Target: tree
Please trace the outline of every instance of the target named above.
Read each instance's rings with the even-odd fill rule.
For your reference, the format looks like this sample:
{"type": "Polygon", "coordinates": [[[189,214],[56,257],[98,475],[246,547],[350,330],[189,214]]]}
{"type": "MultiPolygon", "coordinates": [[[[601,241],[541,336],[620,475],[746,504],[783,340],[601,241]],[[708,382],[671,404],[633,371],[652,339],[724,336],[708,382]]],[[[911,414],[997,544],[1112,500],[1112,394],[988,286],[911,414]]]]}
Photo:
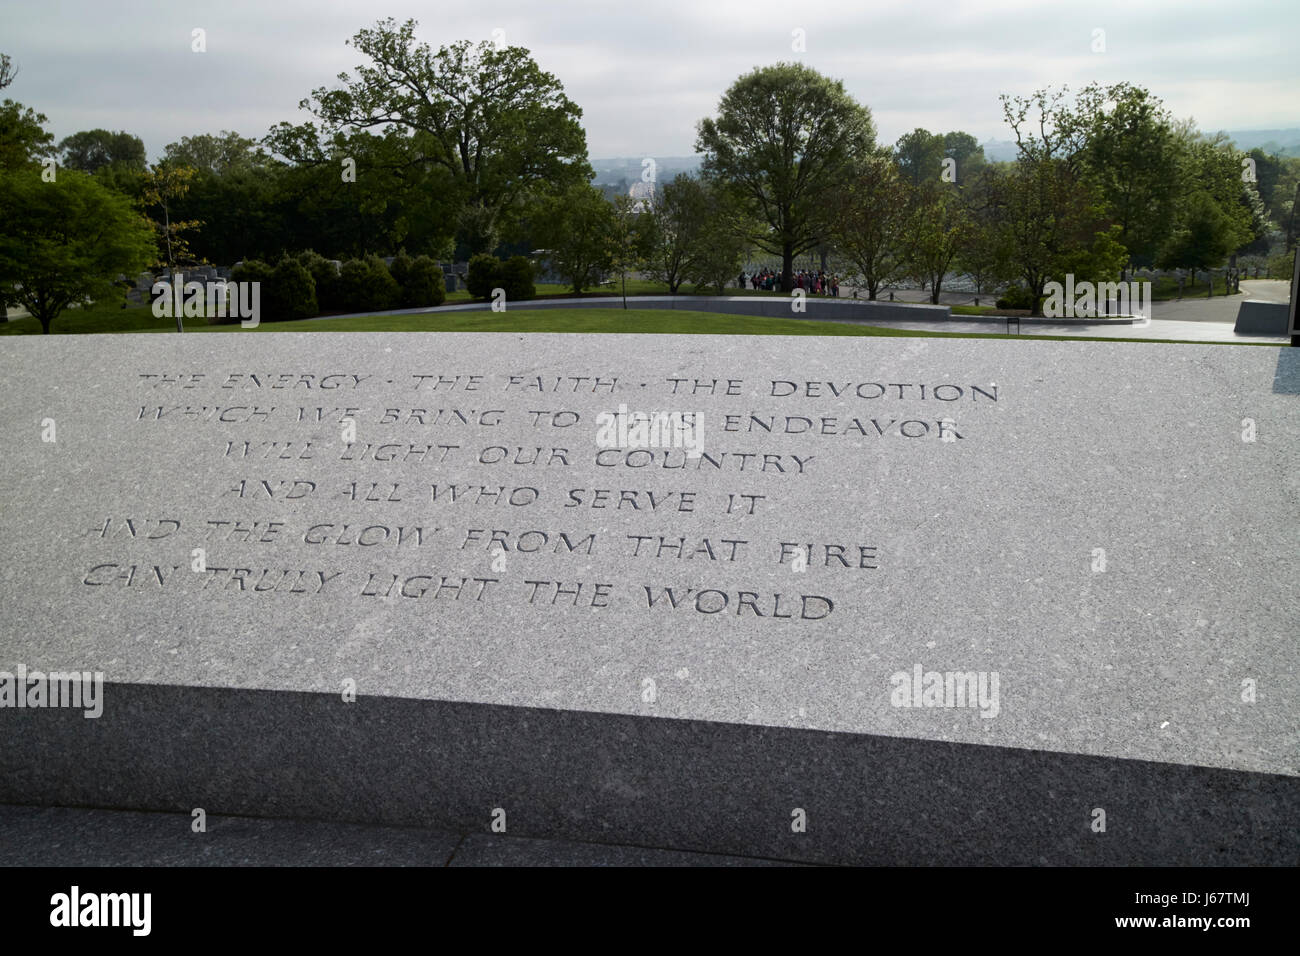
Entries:
{"type": "Polygon", "coordinates": [[[1034,162],[1049,160],[1063,162],[1069,171],[1074,172],[1087,139],[1089,119],[1100,111],[1100,89],[1093,83],[1072,107],[1066,100],[1069,88],[1063,87],[1059,90],[1041,89],[1026,97],[1000,94],[1005,120],[1013,129],[1018,149],[1018,159],[1034,162]]]}
{"type": "Polygon", "coordinates": [[[986,166],[986,160],[982,147],[973,135],[960,131],[947,132],[943,137],[945,158],[954,159],[957,171],[956,182],[964,186],[980,170],[986,166]]]}
{"type": "Polygon", "coordinates": [[[895,148],[896,160],[902,177],[914,190],[926,185],[939,183],[945,156],[945,141],[943,136],[930,133],[920,127],[899,138],[895,148]]]}
{"type": "MultiPolygon", "coordinates": [[[[312,123],[293,126],[282,122],[263,141],[276,157],[287,161],[276,187],[283,216],[284,243],[293,249],[309,245],[356,257],[370,251],[395,252],[404,246],[417,254],[448,255],[458,201],[447,170],[426,165],[416,144],[417,138],[402,128],[390,127],[379,134],[366,130],[321,134],[312,123]]],[[[251,175],[238,169],[221,178],[225,181],[251,175]]]]}
{"type": "Polygon", "coordinates": [[[1196,228],[1203,229],[1212,223],[1226,232],[1222,240],[1230,253],[1251,242],[1262,230],[1264,217],[1262,205],[1254,183],[1244,183],[1241,177],[1244,154],[1236,149],[1225,133],[1210,135],[1195,132],[1188,126],[1181,131],[1186,165],[1182,175],[1184,190],[1178,207],[1176,231],[1186,233],[1191,227],[1191,219],[1197,219],[1196,228]],[[1223,216],[1207,215],[1201,195],[1209,196],[1223,216]]]}
{"type": "Polygon", "coordinates": [[[472,252],[492,251],[502,222],[517,216],[530,194],[551,195],[589,178],[585,134],[580,124],[581,109],[565,96],[560,80],[540,68],[525,48],[514,46],[497,49],[487,41],[474,46],[464,40],[432,52],[428,45],[416,42],[414,19],[400,26],[388,18],[356,34],[349,43],[371,59],[373,65],[357,67],[356,78],[340,73],[343,89],[318,88],[300,106],[311,110],[332,130],[398,127],[411,133],[420,163],[441,167],[450,174],[455,191],[469,211],[462,220],[462,231],[473,232],[472,252]]]}
{"type": "Polygon", "coordinates": [[[1192,279],[1194,283],[1196,271],[1208,269],[1221,265],[1226,256],[1235,248],[1234,235],[1231,222],[1214,198],[1204,191],[1198,191],[1188,200],[1182,222],[1166,243],[1159,258],[1159,265],[1163,268],[1183,267],[1192,270],[1192,279]]]}
{"type": "Polygon", "coordinates": [[[782,291],[789,291],[794,257],[818,245],[826,228],[827,214],[840,202],[843,183],[854,161],[871,150],[875,133],[870,112],[847,94],[841,81],[832,80],[801,64],[783,63],[757,69],[739,78],[723,96],[716,119],[706,118],[699,123],[696,150],[706,155],[702,167],[706,177],[735,191],[751,217],[765,226],[750,237],[759,247],[782,257],[782,291]]]}
{"type": "Polygon", "coordinates": [[[0,89],[3,89],[11,84],[17,75],[17,70],[14,66],[10,56],[6,54],[0,54],[0,89]]]}
{"type": "Polygon", "coordinates": [[[192,254],[182,233],[195,229],[202,224],[195,220],[172,220],[170,208],[173,201],[182,197],[187,193],[196,171],[189,167],[171,165],[164,162],[156,165],[145,173],[141,204],[146,210],[157,209],[161,211],[161,221],[150,218],[158,238],[159,263],[174,272],[178,262],[192,259],[192,254]]]}
{"type": "Polygon", "coordinates": [[[571,187],[561,196],[551,200],[540,220],[539,239],[545,245],[547,258],[554,270],[568,281],[575,293],[580,293],[595,284],[611,269],[617,225],[614,207],[605,199],[599,189],[587,184],[578,184],[571,187]]]}
{"type": "Polygon", "coordinates": [[[1011,273],[999,216],[998,197],[1002,191],[1001,181],[1005,175],[1000,164],[977,166],[961,187],[961,198],[970,220],[970,227],[960,242],[957,257],[957,264],[960,271],[974,283],[976,296],[992,289],[1010,277],[1011,273]]]}
{"type": "Polygon", "coordinates": [[[116,282],[121,275],[135,275],[149,263],[153,250],[153,237],[148,223],[126,198],[103,187],[87,176],[75,171],[64,171],[48,183],[32,170],[0,171],[0,221],[5,224],[0,236],[0,296],[8,303],[20,304],[40,322],[43,332],[49,334],[53,320],[69,306],[121,294],[116,282]]]}
{"type": "Polygon", "coordinates": [[[1179,160],[1179,146],[1169,114],[1146,89],[1121,82],[1099,92],[1105,102],[1092,117],[1078,120],[1088,133],[1082,152],[1085,175],[1100,188],[1110,217],[1120,228],[1119,239],[1136,263],[1150,265],[1173,225],[1176,200],[1182,189],[1179,160]]]}
{"type": "Polygon", "coordinates": [[[733,192],[704,182],[701,198],[701,223],[686,264],[686,276],[698,290],[706,290],[720,295],[740,271],[751,243],[749,238],[758,226],[748,217],[744,204],[738,202],[733,192]]]}
{"type": "Polygon", "coordinates": [[[0,170],[18,169],[48,159],[54,155],[54,136],[43,128],[48,117],[7,98],[0,106],[0,170]]]}
{"type": "Polygon", "coordinates": [[[612,222],[610,268],[620,279],[624,309],[627,309],[626,284],[628,274],[640,269],[645,259],[648,244],[646,226],[640,219],[639,202],[628,195],[618,195],[613,202],[614,218],[612,222]]]}
{"type": "Polygon", "coordinates": [[[261,169],[268,165],[270,159],[255,140],[241,136],[237,132],[223,131],[219,135],[203,134],[181,138],[178,142],[169,143],[164,150],[164,159],[172,164],[193,167],[201,173],[206,172],[221,176],[237,169],[261,169]]]}
{"type": "Polygon", "coordinates": [[[647,249],[644,271],[647,278],[667,284],[670,295],[676,295],[681,284],[685,281],[692,251],[699,247],[706,222],[708,202],[704,185],[699,180],[680,172],[675,178],[658,188],[645,215],[647,249]]]}
{"type": "Polygon", "coordinates": [[[1032,301],[1032,315],[1041,315],[1044,287],[1048,281],[1062,278],[1069,270],[1069,263],[1076,260],[1080,251],[1091,246],[1105,227],[1096,195],[1075,173],[1064,158],[1031,159],[1023,155],[1002,180],[998,205],[1002,234],[1011,265],[1024,284],[1032,301]]]}
{"type": "Polygon", "coordinates": [[[845,183],[842,197],[836,205],[828,233],[833,244],[857,272],[855,278],[866,287],[869,300],[875,300],[881,288],[899,276],[904,265],[905,255],[904,233],[909,211],[910,190],[892,159],[883,153],[866,158],[852,177],[845,183]]]}
{"type": "Polygon", "coordinates": [[[63,139],[58,146],[63,155],[63,166],[92,174],[104,167],[115,164],[141,172],[146,169],[147,159],[144,144],[140,138],[123,131],[114,133],[104,129],[94,129],[73,134],[63,139]]]}
{"type": "Polygon", "coordinates": [[[938,305],[944,278],[962,246],[972,232],[972,222],[969,213],[959,200],[955,186],[948,185],[937,189],[921,188],[915,191],[918,201],[913,204],[906,228],[906,257],[911,274],[931,286],[930,302],[938,305]]]}

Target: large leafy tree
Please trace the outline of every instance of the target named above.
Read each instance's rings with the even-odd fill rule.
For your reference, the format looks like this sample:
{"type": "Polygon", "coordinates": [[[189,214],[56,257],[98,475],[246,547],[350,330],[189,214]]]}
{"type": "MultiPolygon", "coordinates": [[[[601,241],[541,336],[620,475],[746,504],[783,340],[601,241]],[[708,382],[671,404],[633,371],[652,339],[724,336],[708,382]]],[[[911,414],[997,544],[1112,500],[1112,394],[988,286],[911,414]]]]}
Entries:
{"type": "Polygon", "coordinates": [[[1222,264],[1227,255],[1235,248],[1233,223],[1212,196],[1204,190],[1198,190],[1185,202],[1183,215],[1179,224],[1162,249],[1158,264],[1165,268],[1189,268],[1194,282],[1196,271],[1211,269],[1222,264]]]}
{"type": "Polygon", "coordinates": [[[203,231],[190,235],[189,241],[195,257],[224,264],[249,259],[279,260],[282,251],[310,248],[312,241],[293,242],[292,230],[303,227],[303,218],[295,214],[289,193],[289,166],[268,155],[256,141],[225,130],[220,135],[204,134],[182,138],[164,148],[164,164],[174,167],[186,167],[194,171],[186,193],[173,199],[172,212],[178,219],[203,222],[203,231]]]}
{"type": "Polygon", "coordinates": [[[43,128],[48,121],[46,116],[7,98],[0,106],[0,170],[21,168],[54,157],[54,136],[43,128]]]}
{"type": "Polygon", "coordinates": [[[399,127],[389,127],[380,133],[367,130],[336,131],[324,136],[310,123],[295,127],[282,123],[264,140],[274,153],[288,162],[279,189],[286,207],[287,242],[291,249],[312,248],[355,258],[367,253],[396,253],[402,246],[413,253],[445,258],[450,253],[458,201],[453,176],[445,167],[427,165],[417,145],[418,137],[399,127]]]}
{"type": "Polygon", "coordinates": [[[571,186],[566,192],[544,204],[535,227],[537,237],[545,246],[547,258],[554,270],[568,281],[575,293],[580,293],[596,284],[613,266],[619,227],[616,210],[597,188],[585,183],[571,186]]]}
{"type": "Polygon", "coordinates": [[[999,198],[1004,192],[1002,184],[1006,175],[1005,164],[978,164],[961,186],[960,197],[969,219],[969,228],[961,239],[957,256],[957,268],[973,282],[978,296],[1000,284],[1011,276],[1005,237],[1000,219],[999,198]]]}
{"type": "Polygon", "coordinates": [[[939,183],[946,152],[945,140],[943,136],[918,128],[900,137],[895,147],[895,155],[900,172],[904,179],[914,189],[939,183]]]}
{"type": "Polygon", "coordinates": [[[829,223],[828,235],[837,250],[855,270],[854,280],[865,286],[870,300],[875,300],[883,287],[901,275],[905,265],[906,251],[906,231],[911,199],[911,190],[892,158],[883,153],[867,157],[843,184],[843,194],[835,205],[829,223]]]}
{"type": "Polygon", "coordinates": [[[986,166],[986,159],[982,147],[973,135],[962,131],[954,131],[944,134],[944,157],[955,160],[957,173],[956,181],[963,186],[980,170],[986,166]]]}
{"type": "Polygon", "coordinates": [[[647,250],[644,271],[647,277],[666,284],[670,294],[676,295],[681,285],[686,279],[692,252],[699,247],[706,225],[708,206],[705,188],[700,181],[683,172],[657,189],[645,213],[647,250]]]}
{"type": "Polygon", "coordinates": [[[750,238],[762,249],[782,257],[782,290],[790,291],[794,257],[819,245],[827,228],[827,217],[842,200],[843,184],[855,161],[872,150],[875,132],[870,112],[847,93],[842,83],[801,64],[781,63],[744,74],[723,95],[716,118],[706,118],[699,123],[696,150],[706,155],[702,166],[705,176],[728,185],[748,208],[749,216],[764,225],[750,238]]]}
{"type": "Polygon", "coordinates": [[[112,165],[143,172],[148,162],[143,141],[138,137],[124,131],[113,132],[103,129],[94,129],[73,134],[63,139],[58,146],[63,157],[62,162],[65,167],[92,174],[105,167],[112,165]]]}
{"type": "Polygon", "coordinates": [[[446,170],[465,208],[461,233],[471,239],[472,252],[491,251],[500,232],[514,224],[532,194],[553,195],[576,183],[586,183],[590,175],[580,108],[565,95],[559,79],[541,69],[525,48],[461,41],[435,51],[415,39],[416,22],[387,19],[357,33],[349,43],[372,60],[357,68],[355,77],[340,73],[341,89],[319,88],[300,104],[320,118],[330,131],[399,128],[410,133],[420,162],[446,170]]]}
{"type": "Polygon", "coordinates": [[[90,177],[72,170],[61,171],[54,181],[44,181],[36,170],[0,171],[0,259],[0,296],[10,304],[23,305],[39,322],[47,335],[55,318],[71,305],[112,296],[119,275],[135,275],[151,261],[155,250],[153,231],[128,198],[102,186],[90,177]]]}
{"type": "MultiPolygon", "coordinates": [[[[1033,298],[1032,314],[1040,315],[1044,289],[1047,281],[1060,280],[1073,269],[1099,241],[1109,249],[1112,243],[1098,196],[1092,188],[1077,175],[1065,158],[1034,158],[1022,157],[1002,180],[998,208],[1002,237],[1011,265],[1033,298]]],[[[1076,279],[1113,279],[1110,275],[1077,275],[1076,279]]]]}
{"type": "Polygon", "coordinates": [[[1085,90],[1083,102],[1096,104],[1091,118],[1081,117],[1078,122],[1088,131],[1082,155],[1086,176],[1100,188],[1110,216],[1119,229],[1119,239],[1136,264],[1151,265],[1159,248],[1172,228],[1175,206],[1180,190],[1179,146],[1171,118],[1158,99],[1142,88],[1121,82],[1104,89],[1090,87],[1085,90]]]}
{"type": "Polygon", "coordinates": [[[944,279],[962,247],[973,231],[972,217],[960,198],[955,186],[950,184],[933,189],[919,189],[906,227],[908,268],[912,275],[930,286],[930,301],[938,305],[944,279]]]}
{"type": "Polygon", "coordinates": [[[744,204],[737,201],[735,193],[707,181],[700,184],[702,189],[701,199],[702,213],[699,229],[686,264],[686,275],[699,291],[722,293],[727,285],[736,278],[752,245],[750,237],[762,226],[753,220],[744,204]]]}
{"type": "Polygon", "coordinates": [[[263,171],[271,160],[255,140],[240,135],[232,131],[221,131],[220,134],[200,134],[193,136],[183,136],[179,141],[168,144],[164,150],[164,159],[172,164],[189,166],[201,173],[224,175],[236,170],[245,169],[263,171]]]}

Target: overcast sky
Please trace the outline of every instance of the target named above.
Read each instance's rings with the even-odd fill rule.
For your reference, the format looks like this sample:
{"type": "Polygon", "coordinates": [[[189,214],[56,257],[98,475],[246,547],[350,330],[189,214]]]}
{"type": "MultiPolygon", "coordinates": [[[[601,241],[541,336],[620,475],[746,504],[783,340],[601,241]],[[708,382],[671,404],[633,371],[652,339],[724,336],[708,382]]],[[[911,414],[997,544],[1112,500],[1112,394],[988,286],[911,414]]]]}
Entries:
{"type": "Polygon", "coordinates": [[[335,76],[362,61],[345,40],[380,17],[417,18],[420,38],[434,47],[461,39],[491,39],[493,29],[505,30],[506,43],[528,47],[542,68],[556,75],[581,109],[591,157],[691,155],[696,121],[713,113],[726,86],[755,66],[796,58],[837,79],[872,112],[882,141],[891,143],[912,128],[969,131],[980,140],[1011,138],[998,103],[999,92],[1026,94],[1046,84],[1129,81],[1150,88],[1179,117],[1193,116],[1203,130],[1300,127],[1300,2],[1293,0],[1058,2],[912,0],[781,3],[696,0],[639,3],[475,0],[460,3],[263,0],[6,0],[0,8],[0,50],[16,60],[21,75],[4,94],[46,114],[57,138],[88,128],[124,129],[144,138],[151,160],[180,136],[230,129],[259,138],[277,121],[301,122],[309,118],[296,104],[315,87],[336,84],[335,76]],[[191,53],[191,30],[206,30],[207,53],[191,53]],[[1105,53],[1092,52],[1095,29],[1104,30],[1105,53]],[[794,30],[803,30],[806,52],[792,51],[794,30]]]}

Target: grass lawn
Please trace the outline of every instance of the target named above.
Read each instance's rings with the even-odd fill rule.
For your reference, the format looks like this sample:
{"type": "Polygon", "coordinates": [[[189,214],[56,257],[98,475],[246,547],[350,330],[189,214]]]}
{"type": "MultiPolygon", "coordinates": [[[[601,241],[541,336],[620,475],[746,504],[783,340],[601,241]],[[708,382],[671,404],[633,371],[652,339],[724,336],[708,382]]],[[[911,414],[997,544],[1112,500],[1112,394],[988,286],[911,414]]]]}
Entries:
{"type": "MultiPolygon", "coordinates": [[[[729,315],[685,310],[583,309],[514,310],[502,314],[483,311],[439,314],[344,316],[288,322],[264,322],[254,331],[420,331],[608,333],[862,336],[986,338],[1007,338],[1002,332],[983,333],[927,331],[770,317],[729,315]]],[[[53,323],[54,334],[141,332],[175,332],[174,321],[154,316],[150,307],[136,306],[124,310],[115,304],[104,304],[64,311],[53,323]]],[[[1015,337],[1025,339],[1154,342],[1182,340],[1089,336],[1036,335],[1027,333],[1015,337]]],[[[0,335],[40,334],[39,323],[31,317],[0,323],[0,335]]],[[[186,333],[251,331],[234,324],[209,326],[192,319],[185,322],[186,333]]],[[[988,313],[986,308],[956,307],[954,314],[988,313]]],[[[1222,342],[1193,344],[1236,344],[1265,345],[1271,343],[1222,342]]],[[[468,294],[456,293],[449,301],[468,300],[468,294]]]]}
{"type": "MultiPolygon", "coordinates": [[[[1162,277],[1152,282],[1152,301],[1165,301],[1174,300],[1179,298],[1178,286],[1176,280],[1168,277],[1162,277]]],[[[1185,284],[1183,291],[1182,298],[1208,298],[1208,286],[1204,274],[1199,274],[1195,283],[1185,284]]],[[[1229,294],[1236,295],[1240,293],[1227,293],[1226,276],[1215,276],[1213,280],[1214,287],[1213,296],[1218,297],[1229,294]]]]}
{"type": "MultiPolygon", "coordinates": [[[[730,315],[683,310],[593,309],[518,310],[505,313],[483,312],[343,317],[285,322],[263,322],[254,330],[243,330],[239,325],[193,326],[190,332],[373,331],[418,332],[536,332],[590,334],[611,333],[852,336],[980,338],[1009,338],[1075,341],[1167,342],[1172,340],[1048,335],[925,331],[806,320],[730,315]]],[[[1183,344],[1264,344],[1268,343],[1211,343],[1187,342],[1183,344]]],[[[166,332],[172,329],[139,330],[166,332]]]]}

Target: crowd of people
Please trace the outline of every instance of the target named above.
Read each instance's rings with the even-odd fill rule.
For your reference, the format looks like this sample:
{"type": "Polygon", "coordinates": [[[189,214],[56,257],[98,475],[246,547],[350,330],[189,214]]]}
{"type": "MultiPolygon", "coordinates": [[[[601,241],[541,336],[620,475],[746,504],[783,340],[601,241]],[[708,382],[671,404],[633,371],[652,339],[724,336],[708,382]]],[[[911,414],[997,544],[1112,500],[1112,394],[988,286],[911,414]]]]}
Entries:
{"type": "MultiPolygon", "coordinates": [[[[804,290],[807,294],[839,297],[839,276],[829,275],[823,271],[799,270],[793,274],[794,288],[804,290]]],[[[779,291],[781,274],[767,267],[748,275],[741,271],[738,280],[738,286],[743,289],[748,285],[757,291],[779,291]]]]}

